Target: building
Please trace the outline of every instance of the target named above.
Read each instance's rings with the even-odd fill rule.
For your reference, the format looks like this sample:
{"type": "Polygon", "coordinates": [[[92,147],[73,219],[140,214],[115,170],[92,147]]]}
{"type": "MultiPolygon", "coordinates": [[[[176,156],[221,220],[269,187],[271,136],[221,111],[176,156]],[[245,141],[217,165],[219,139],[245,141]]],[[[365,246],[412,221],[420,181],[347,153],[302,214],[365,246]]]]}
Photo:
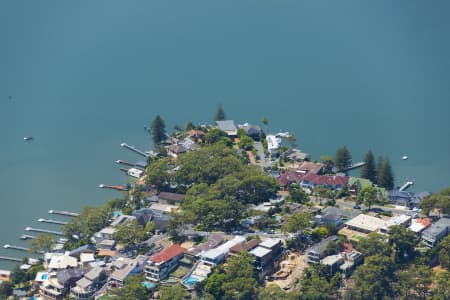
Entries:
{"type": "Polygon", "coordinates": [[[225,120],[221,121],[216,121],[216,124],[218,128],[229,136],[237,136],[237,128],[233,120],[225,120]]]}
{"type": "Polygon", "coordinates": [[[348,278],[356,267],[357,266],[363,263],[364,258],[362,254],[362,253],[359,252],[355,250],[350,250],[352,251],[346,252],[343,255],[344,263],[340,266],[340,270],[341,270],[345,278],[348,278]]]}
{"type": "Polygon", "coordinates": [[[289,161],[298,162],[302,162],[309,159],[309,154],[305,153],[298,149],[291,149],[293,150],[289,150],[286,154],[286,156],[289,161]]]}
{"type": "Polygon", "coordinates": [[[305,173],[298,171],[290,171],[288,170],[282,174],[277,179],[280,185],[285,188],[292,184],[296,183],[300,184],[302,180],[305,175],[305,173]]]}
{"type": "Polygon", "coordinates": [[[367,234],[371,232],[378,232],[384,225],[385,227],[385,221],[381,219],[363,214],[361,214],[356,217],[345,223],[345,226],[350,229],[356,231],[367,234]]]}
{"type": "Polygon", "coordinates": [[[127,175],[131,177],[139,179],[144,173],[144,171],[140,169],[136,168],[131,168],[127,170],[127,175]]]}
{"type": "Polygon", "coordinates": [[[338,238],[335,234],[331,236],[326,238],[320,242],[312,246],[306,250],[307,258],[307,262],[311,264],[319,264],[321,259],[325,257],[327,247],[329,243],[334,242],[338,240],[338,238]]]}
{"type": "Polygon", "coordinates": [[[108,288],[119,288],[123,287],[125,279],[128,277],[136,274],[142,272],[145,266],[145,262],[147,261],[147,257],[142,255],[138,255],[135,259],[131,260],[131,259],[120,258],[113,263],[117,267],[109,277],[107,282],[108,284],[108,288]]]}
{"type": "Polygon", "coordinates": [[[189,249],[188,253],[194,256],[198,256],[203,252],[205,252],[218,246],[224,241],[225,237],[225,235],[220,233],[211,233],[208,237],[207,241],[203,243],[189,249]]]}
{"type": "Polygon", "coordinates": [[[323,172],[324,168],[324,164],[320,163],[316,163],[307,161],[304,161],[296,170],[305,174],[312,174],[321,175],[323,172]]]}
{"type": "Polygon", "coordinates": [[[206,251],[200,254],[201,261],[202,260],[216,265],[221,263],[224,262],[231,248],[245,241],[245,237],[241,236],[235,236],[234,238],[215,248],[206,251]]]}
{"type": "Polygon", "coordinates": [[[282,240],[278,238],[268,238],[259,244],[259,246],[270,250],[272,251],[272,258],[274,259],[278,258],[281,254],[283,250],[283,247],[282,240]]]}
{"type": "Polygon", "coordinates": [[[450,218],[441,218],[436,222],[434,223],[422,232],[422,236],[421,241],[428,247],[433,247],[439,242],[446,236],[447,236],[450,230],[450,218]]]}
{"type": "Polygon", "coordinates": [[[178,156],[179,155],[187,152],[187,148],[182,145],[177,144],[175,145],[171,145],[167,150],[168,155],[176,159],[178,156]]]}
{"type": "Polygon", "coordinates": [[[47,270],[51,272],[51,271],[55,271],[62,270],[69,268],[75,268],[78,266],[78,262],[76,258],[68,255],[57,255],[56,253],[52,253],[51,257],[47,265],[47,270]]]}
{"type": "Polygon", "coordinates": [[[175,244],[163,250],[157,254],[153,255],[147,262],[145,269],[146,278],[151,281],[158,282],[168,277],[170,273],[177,267],[178,267],[179,261],[184,255],[188,250],[179,245],[175,244]]]}
{"type": "Polygon", "coordinates": [[[337,255],[333,255],[327,256],[320,261],[321,264],[325,266],[325,269],[328,274],[332,275],[338,271],[339,271],[340,266],[344,264],[344,260],[341,254],[335,254],[337,255]]]}
{"type": "Polygon", "coordinates": [[[235,256],[233,255],[238,255],[240,252],[245,251],[249,252],[250,251],[255,248],[259,245],[260,241],[256,239],[252,239],[252,240],[245,242],[240,243],[230,248],[229,254],[235,256]]]}
{"type": "Polygon", "coordinates": [[[244,124],[239,126],[239,128],[243,129],[245,133],[253,139],[253,140],[258,141],[260,140],[261,129],[259,126],[255,125],[250,125],[247,123],[244,124]]]}
{"type": "Polygon", "coordinates": [[[320,225],[333,225],[336,229],[340,228],[343,224],[343,221],[342,216],[341,216],[337,214],[326,214],[324,215],[318,215],[314,216],[314,220],[320,225]]]}
{"type": "Polygon", "coordinates": [[[391,202],[396,204],[397,205],[411,207],[419,207],[419,205],[421,201],[424,197],[430,196],[432,194],[429,192],[420,192],[416,193],[412,192],[395,190],[392,190],[388,192],[388,198],[391,202]]]}
{"type": "Polygon", "coordinates": [[[69,294],[70,290],[75,284],[78,280],[82,278],[85,271],[80,269],[64,269],[66,270],[61,270],[56,273],[54,272],[49,274],[46,280],[41,284],[40,289],[40,295],[45,299],[57,300],[61,300],[65,298],[69,294]]]}
{"type": "Polygon", "coordinates": [[[408,229],[417,234],[415,235],[420,237],[423,231],[430,226],[431,226],[432,222],[433,221],[429,218],[424,218],[422,219],[412,219],[411,224],[408,229]]]}
{"type": "Polygon", "coordinates": [[[344,186],[348,184],[349,178],[348,176],[329,176],[319,175],[312,173],[308,173],[302,178],[301,185],[304,188],[310,188],[312,189],[316,187],[320,186],[334,190],[338,190],[343,188],[344,186]]]}
{"type": "Polygon", "coordinates": [[[178,205],[184,200],[184,194],[180,194],[167,192],[161,192],[159,195],[159,202],[163,204],[178,205]]]}
{"type": "Polygon", "coordinates": [[[83,278],[79,279],[76,284],[71,290],[71,296],[76,300],[94,300],[94,293],[100,288],[101,288],[106,281],[107,278],[106,273],[103,269],[99,267],[95,267],[85,274],[83,278]]]}
{"type": "Polygon", "coordinates": [[[273,267],[272,250],[265,248],[266,247],[257,246],[256,248],[252,249],[249,253],[255,256],[255,260],[254,265],[256,269],[256,273],[258,277],[258,280],[263,280],[266,275],[270,273],[273,269],[273,267]]]}
{"type": "Polygon", "coordinates": [[[266,138],[268,151],[271,156],[277,156],[278,154],[278,149],[280,148],[281,144],[281,139],[276,137],[275,135],[267,135],[266,138]]]}
{"type": "Polygon", "coordinates": [[[385,225],[380,228],[380,233],[387,234],[389,230],[390,227],[400,225],[405,227],[409,227],[410,226],[412,217],[407,215],[400,215],[393,217],[385,222],[385,225]]]}

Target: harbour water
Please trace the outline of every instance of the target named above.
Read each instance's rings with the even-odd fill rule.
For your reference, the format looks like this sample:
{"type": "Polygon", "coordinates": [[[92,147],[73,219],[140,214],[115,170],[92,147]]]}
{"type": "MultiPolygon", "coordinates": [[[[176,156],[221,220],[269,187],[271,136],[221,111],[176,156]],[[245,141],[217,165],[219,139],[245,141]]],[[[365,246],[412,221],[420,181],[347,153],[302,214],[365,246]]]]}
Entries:
{"type": "MultiPolygon", "coordinates": [[[[27,226],[58,230],[60,226],[36,222],[38,218],[49,218],[48,209],[79,211],[85,205],[99,205],[121,193],[97,188],[98,184],[124,184],[127,179],[119,170],[116,160],[135,161],[142,159],[119,146],[123,142],[145,149],[150,147],[150,136],[143,130],[157,114],[163,116],[169,130],[176,124],[183,126],[189,120],[198,123],[210,122],[218,103],[222,103],[228,116],[239,122],[259,123],[263,115],[269,119],[269,131],[290,131],[297,137],[299,147],[317,159],[323,154],[333,154],[338,146],[347,145],[358,162],[370,147],[376,155],[390,156],[399,187],[408,178],[416,181],[412,189],[436,191],[450,185],[450,117],[450,38],[448,34],[450,3],[446,1],[387,1],[225,1],[213,3],[209,1],[143,1],[129,2],[111,0],[82,2],[40,1],[1,1],[0,6],[0,185],[0,243],[27,246],[27,242],[17,240],[27,226]],[[24,136],[34,136],[34,141],[23,141],[24,136]],[[400,159],[408,154],[409,160],[400,159]]],[[[17,251],[1,249],[1,256],[22,256],[17,251]]],[[[11,268],[13,264],[0,262],[0,268],[11,268]]],[[[51,216],[52,219],[67,220],[63,217],[51,216]]]]}

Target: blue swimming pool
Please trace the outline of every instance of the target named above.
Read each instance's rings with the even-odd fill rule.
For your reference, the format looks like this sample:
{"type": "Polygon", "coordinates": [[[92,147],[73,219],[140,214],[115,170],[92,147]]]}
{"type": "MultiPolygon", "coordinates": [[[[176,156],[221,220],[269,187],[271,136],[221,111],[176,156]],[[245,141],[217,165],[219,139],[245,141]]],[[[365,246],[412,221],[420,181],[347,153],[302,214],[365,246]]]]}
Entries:
{"type": "Polygon", "coordinates": [[[190,286],[191,286],[195,285],[198,281],[198,279],[194,277],[188,277],[183,280],[183,284],[190,286]]]}
{"type": "Polygon", "coordinates": [[[41,277],[42,280],[46,280],[48,278],[48,274],[42,274],[41,277]]]}
{"type": "Polygon", "coordinates": [[[145,281],[141,283],[141,285],[149,289],[151,289],[155,287],[155,284],[151,282],[147,281],[145,281]]]}

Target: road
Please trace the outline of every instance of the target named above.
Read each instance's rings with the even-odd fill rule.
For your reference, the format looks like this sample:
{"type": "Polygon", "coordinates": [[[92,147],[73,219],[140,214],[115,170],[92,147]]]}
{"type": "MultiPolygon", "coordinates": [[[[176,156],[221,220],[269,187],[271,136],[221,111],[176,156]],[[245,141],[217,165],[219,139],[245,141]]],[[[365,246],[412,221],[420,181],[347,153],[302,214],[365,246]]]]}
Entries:
{"type": "MultiPolygon", "coordinates": [[[[385,211],[392,211],[393,214],[407,214],[409,215],[413,213],[412,211],[406,208],[407,209],[399,208],[401,207],[396,207],[396,208],[378,205],[372,205],[371,208],[379,208],[384,210],[385,211]]],[[[339,207],[343,209],[352,209],[355,204],[355,202],[351,201],[344,201],[343,199],[339,199],[335,201],[339,207]]],[[[368,207],[362,204],[361,206],[361,210],[368,209],[368,207]]]]}
{"type": "Polygon", "coordinates": [[[258,155],[260,159],[260,162],[257,164],[263,167],[265,167],[270,166],[270,162],[267,162],[265,156],[264,150],[261,142],[254,142],[254,146],[257,151],[258,155]]]}

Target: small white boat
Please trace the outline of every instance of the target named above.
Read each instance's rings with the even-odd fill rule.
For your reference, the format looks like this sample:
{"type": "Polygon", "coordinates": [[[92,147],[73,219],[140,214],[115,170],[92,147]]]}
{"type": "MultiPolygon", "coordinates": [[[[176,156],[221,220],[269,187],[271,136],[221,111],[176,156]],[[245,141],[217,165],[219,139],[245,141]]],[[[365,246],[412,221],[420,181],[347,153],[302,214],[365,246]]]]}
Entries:
{"type": "Polygon", "coordinates": [[[24,137],[25,142],[26,141],[30,141],[33,140],[33,137],[31,136],[27,136],[29,137],[24,137]]]}
{"type": "Polygon", "coordinates": [[[406,155],[402,157],[402,160],[407,160],[408,159],[408,155],[407,157],[406,155]]]}

